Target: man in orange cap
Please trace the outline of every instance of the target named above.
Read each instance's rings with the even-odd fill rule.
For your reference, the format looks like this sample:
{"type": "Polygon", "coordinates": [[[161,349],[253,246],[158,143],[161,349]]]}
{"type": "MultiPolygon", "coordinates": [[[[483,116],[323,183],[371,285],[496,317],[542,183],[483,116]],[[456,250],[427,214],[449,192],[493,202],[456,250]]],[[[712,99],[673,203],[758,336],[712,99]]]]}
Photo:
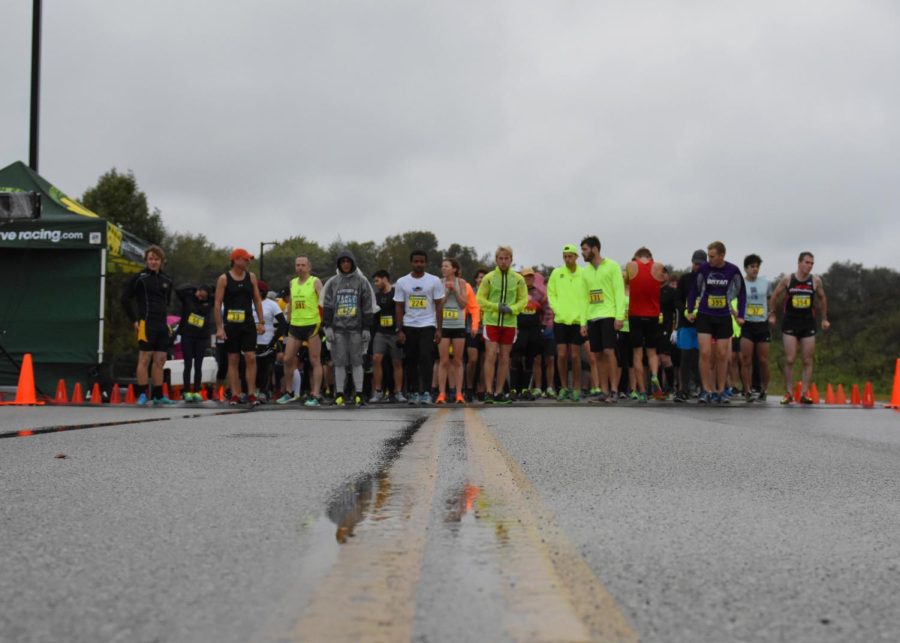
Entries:
{"type": "MultiPolygon", "coordinates": [[[[235,248],[230,257],[231,269],[219,277],[216,284],[214,311],[216,326],[216,338],[225,341],[225,349],[228,356],[228,378],[231,391],[230,406],[240,403],[241,387],[239,373],[240,353],[244,354],[248,388],[256,385],[256,349],[257,335],[264,334],[264,325],[261,321],[254,325],[253,310],[255,306],[258,321],[264,319],[261,300],[256,275],[248,271],[249,262],[255,258],[244,248],[235,248]]],[[[252,407],[259,404],[256,394],[251,392],[246,400],[252,407]]]]}

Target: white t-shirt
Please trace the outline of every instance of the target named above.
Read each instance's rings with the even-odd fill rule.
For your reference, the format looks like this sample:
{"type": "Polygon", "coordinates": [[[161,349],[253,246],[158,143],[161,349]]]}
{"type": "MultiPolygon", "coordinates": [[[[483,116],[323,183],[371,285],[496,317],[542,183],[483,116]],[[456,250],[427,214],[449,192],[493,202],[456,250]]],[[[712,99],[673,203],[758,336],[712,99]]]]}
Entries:
{"type": "MultiPolygon", "coordinates": [[[[265,328],[264,334],[257,336],[257,344],[262,345],[268,345],[274,337],[274,329],[275,317],[282,312],[280,308],[276,302],[267,298],[262,299],[263,321],[265,328]]],[[[252,309],[254,321],[258,322],[255,304],[252,309]]]]}
{"type": "Polygon", "coordinates": [[[444,296],[444,286],[438,277],[425,272],[422,277],[417,279],[410,273],[399,279],[395,284],[394,302],[402,302],[405,306],[403,325],[415,328],[422,328],[430,326],[436,327],[435,309],[434,302],[442,300],[444,296]]]}

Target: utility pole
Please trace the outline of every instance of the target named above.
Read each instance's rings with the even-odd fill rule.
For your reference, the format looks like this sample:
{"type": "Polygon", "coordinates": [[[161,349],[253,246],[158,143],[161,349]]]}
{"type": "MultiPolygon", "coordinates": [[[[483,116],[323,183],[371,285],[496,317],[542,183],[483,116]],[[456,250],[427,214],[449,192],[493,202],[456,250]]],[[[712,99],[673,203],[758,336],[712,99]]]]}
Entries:
{"type": "Polygon", "coordinates": [[[40,100],[40,80],[41,44],[42,0],[33,0],[32,60],[31,87],[30,128],[30,139],[29,166],[33,171],[38,172],[39,124],[40,100]]]}

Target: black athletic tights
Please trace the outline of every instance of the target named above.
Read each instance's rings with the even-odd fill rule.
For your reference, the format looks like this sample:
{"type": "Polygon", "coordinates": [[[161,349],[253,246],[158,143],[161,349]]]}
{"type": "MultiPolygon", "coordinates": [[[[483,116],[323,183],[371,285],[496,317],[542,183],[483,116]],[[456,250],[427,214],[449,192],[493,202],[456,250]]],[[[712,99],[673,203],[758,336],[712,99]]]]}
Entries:
{"type": "Polygon", "coordinates": [[[405,355],[404,366],[406,372],[407,388],[407,393],[423,393],[431,390],[434,360],[434,341],[435,327],[416,328],[404,326],[403,330],[405,335],[404,351],[405,355]]]}
{"type": "Polygon", "coordinates": [[[209,337],[196,337],[182,336],[181,342],[184,362],[183,379],[184,391],[192,390],[196,392],[200,390],[202,379],[202,363],[206,348],[209,344],[209,337]],[[192,367],[194,372],[193,383],[193,389],[190,389],[192,367]]]}

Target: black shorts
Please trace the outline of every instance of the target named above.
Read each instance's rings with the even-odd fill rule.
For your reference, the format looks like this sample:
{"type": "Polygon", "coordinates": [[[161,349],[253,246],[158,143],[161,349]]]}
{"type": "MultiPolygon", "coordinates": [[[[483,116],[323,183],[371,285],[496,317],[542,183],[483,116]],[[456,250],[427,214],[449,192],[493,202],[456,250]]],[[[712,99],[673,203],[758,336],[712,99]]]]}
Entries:
{"type": "Polygon", "coordinates": [[[782,333],[800,339],[811,337],[815,337],[817,331],[815,318],[797,318],[785,317],[782,326],[782,333]]]}
{"type": "Polygon", "coordinates": [[[721,317],[699,314],[696,320],[696,327],[698,335],[703,334],[712,335],[716,340],[732,338],[733,334],[732,316],[721,317]]]}
{"type": "Polygon", "coordinates": [[[617,345],[617,333],[615,329],[615,318],[601,318],[588,321],[588,336],[591,346],[591,351],[596,353],[609,349],[615,349],[617,345]]]}
{"type": "Polygon", "coordinates": [[[158,325],[148,326],[145,321],[141,321],[143,328],[145,339],[138,339],[139,350],[143,352],[168,352],[172,345],[172,336],[168,325],[158,325]]]}
{"type": "Polygon", "coordinates": [[[290,325],[289,330],[289,335],[290,337],[300,341],[306,341],[311,337],[316,335],[319,332],[320,324],[313,324],[315,325],[299,326],[290,325]]]}
{"type": "Polygon", "coordinates": [[[231,354],[247,352],[255,352],[257,339],[256,326],[251,324],[249,325],[245,324],[237,325],[225,324],[226,341],[224,342],[226,353],[231,354]]]}
{"type": "Polygon", "coordinates": [[[480,329],[479,332],[473,337],[470,332],[467,333],[466,338],[466,344],[467,348],[474,348],[480,353],[484,352],[485,348],[483,333],[480,329]]]}
{"type": "Polygon", "coordinates": [[[657,352],[660,354],[671,355],[673,346],[670,337],[671,331],[666,331],[661,325],[659,328],[659,334],[657,340],[657,352]]]}
{"type": "Polygon", "coordinates": [[[556,343],[553,329],[542,329],[543,343],[543,349],[542,354],[545,359],[553,359],[556,355],[556,343]]]}
{"type": "Polygon", "coordinates": [[[735,353],[740,353],[740,337],[733,336],[732,339],[732,352],[735,353]]]}
{"type": "Polygon", "coordinates": [[[442,329],[441,335],[442,339],[463,339],[467,337],[467,332],[465,328],[453,328],[449,329],[442,329]]]}
{"type": "Polygon", "coordinates": [[[580,333],[581,328],[579,324],[568,324],[554,323],[553,330],[554,339],[557,345],[580,345],[584,343],[584,338],[580,333]]]}
{"type": "Polygon", "coordinates": [[[658,317],[629,317],[629,335],[632,348],[640,348],[645,346],[649,349],[656,349],[657,345],[660,328],[658,317]]]}
{"type": "Polygon", "coordinates": [[[624,369],[628,369],[633,367],[633,360],[634,354],[632,341],[630,337],[631,332],[619,332],[617,337],[616,354],[618,366],[624,369]]]}
{"type": "Polygon", "coordinates": [[[755,344],[760,343],[769,343],[771,340],[771,334],[769,325],[766,321],[758,322],[754,322],[746,321],[742,328],[741,339],[747,339],[755,344]]]}

